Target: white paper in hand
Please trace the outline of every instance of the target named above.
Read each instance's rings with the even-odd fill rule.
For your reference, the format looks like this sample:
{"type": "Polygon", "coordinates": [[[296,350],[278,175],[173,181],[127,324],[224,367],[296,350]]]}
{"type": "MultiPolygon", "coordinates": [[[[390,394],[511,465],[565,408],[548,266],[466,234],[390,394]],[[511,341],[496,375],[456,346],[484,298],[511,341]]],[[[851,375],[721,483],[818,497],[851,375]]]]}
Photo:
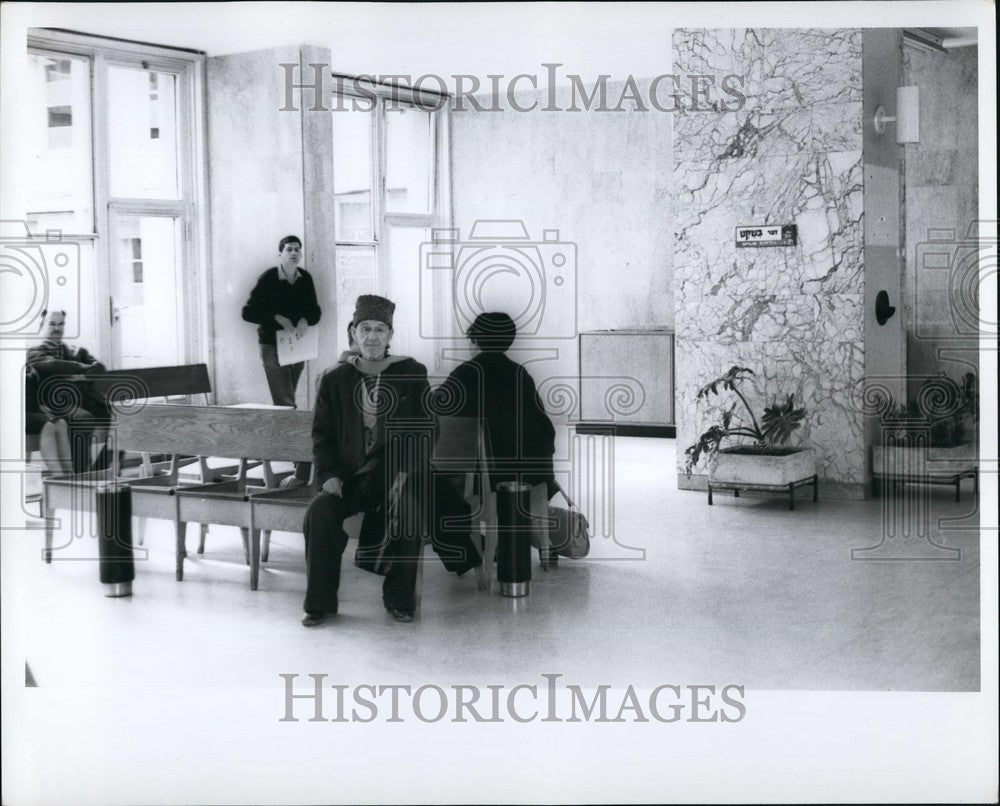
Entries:
{"type": "Polygon", "coordinates": [[[278,330],[276,334],[278,359],[279,365],[284,366],[318,358],[318,333],[316,327],[309,327],[301,338],[297,338],[293,331],[278,330]]]}

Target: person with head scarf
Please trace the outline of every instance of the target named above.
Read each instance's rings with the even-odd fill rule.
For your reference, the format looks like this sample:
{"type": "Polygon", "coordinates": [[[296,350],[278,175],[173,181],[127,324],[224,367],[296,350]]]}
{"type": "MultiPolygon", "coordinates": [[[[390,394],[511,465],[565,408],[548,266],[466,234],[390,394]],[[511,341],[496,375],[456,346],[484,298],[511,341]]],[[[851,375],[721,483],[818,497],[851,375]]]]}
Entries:
{"type": "Polygon", "coordinates": [[[315,478],[318,489],[304,519],[307,567],[307,586],[302,623],[311,627],[322,623],[326,615],[338,613],[341,560],[348,539],[342,524],[347,517],[359,512],[366,513],[356,561],[363,568],[384,574],[383,605],[396,621],[411,622],[416,608],[415,588],[422,543],[428,536],[448,570],[461,574],[482,564],[468,533],[439,535],[429,527],[431,506],[428,462],[435,424],[427,409],[429,389],[426,367],[412,358],[389,354],[395,303],[376,295],[359,296],[349,332],[350,347],[321,379],[317,393],[312,434],[315,478]]]}
{"type": "MultiPolygon", "coordinates": [[[[509,358],[507,352],[516,337],[516,324],[505,312],[482,312],[476,318],[465,334],[479,351],[474,357],[455,368],[436,392],[445,399],[456,401],[454,415],[477,418],[485,425],[490,459],[490,481],[493,492],[501,482],[521,482],[533,487],[545,485],[544,496],[547,501],[558,491],[553,468],[553,456],[555,449],[555,430],[538,394],[534,380],[525,367],[509,358]]],[[[544,562],[554,561],[554,554],[543,557],[544,562]]],[[[539,535],[533,535],[535,545],[539,546],[539,535]]]]}

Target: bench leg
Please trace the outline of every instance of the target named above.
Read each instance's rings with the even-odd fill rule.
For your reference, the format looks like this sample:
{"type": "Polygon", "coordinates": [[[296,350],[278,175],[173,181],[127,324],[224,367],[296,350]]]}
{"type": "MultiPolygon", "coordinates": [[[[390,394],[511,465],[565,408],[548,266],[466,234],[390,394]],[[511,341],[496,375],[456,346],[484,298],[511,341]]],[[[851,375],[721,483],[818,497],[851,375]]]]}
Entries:
{"type": "Polygon", "coordinates": [[[424,557],[424,545],[422,540],[421,545],[416,558],[417,566],[414,593],[414,617],[419,619],[421,611],[421,594],[422,590],[424,565],[423,561],[424,557]]]}
{"type": "Polygon", "coordinates": [[[52,560],[53,534],[53,520],[55,515],[55,511],[49,508],[45,502],[42,511],[45,522],[45,544],[43,552],[44,563],[50,564],[52,560]]]}
{"type": "Polygon", "coordinates": [[[818,474],[813,477],[812,481],[813,493],[813,501],[818,503],[818,474]]]}
{"type": "Polygon", "coordinates": [[[708,504],[709,506],[713,505],[713,493],[711,484],[709,484],[708,487],[708,504]]]}
{"type": "Polygon", "coordinates": [[[250,586],[252,591],[258,591],[261,549],[261,530],[256,529],[252,530],[242,530],[245,532],[249,531],[250,539],[250,565],[251,569],[250,586]]]}
{"type": "Polygon", "coordinates": [[[140,546],[144,545],[144,540],[147,520],[145,517],[141,517],[136,520],[138,520],[137,529],[138,535],[137,539],[139,547],[140,546]]]}
{"type": "Polygon", "coordinates": [[[789,510],[792,511],[794,510],[794,484],[788,484],[789,500],[789,510]]]}
{"type": "Polygon", "coordinates": [[[495,522],[490,524],[488,521],[485,531],[485,541],[483,551],[484,585],[484,590],[490,590],[492,583],[495,578],[495,562],[497,547],[497,534],[495,522]]]}
{"type": "Polygon", "coordinates": [[[739,498],[740,497],[740,493],[738,488],[734,488],[733,492],[735,498],[739,498]]]}
{"type": "Polygon", "coordinates": [[[540,563],[543,572],[558,567],[558,553],[552,546],[548,526],[548,502],[546,486],[542,484],[532,486],[530,493],[530,501],[532,540],[533,544],[537,545],[540,563]]]}
{"type": "Polygon", "coordinates": [[[203,522],[200,526],[200,531],[199,546],[197,552],[199,554],[204,554],[209,524],[203,522]]]}
{"type": "Polygon", "coordinates": [[[261,558],[262,562],[268,562],[269,556],[269,548],[270,544],[271,530],[264,530],[263,535],[262,555],[261,558]]]}
{"type": "Polygon", "coordinates": [[[185,543],[187,522],[179,521],[176,524],[176,536],[175,559],[176,563],[175,576],[176,581],[183,581],[183,565],[186,554],[186,547],[185,543]]]}
{"type": "Polygon", "coordinates": [[[245,555],[245,560],[247,565],[251,565],[250,531],[247,527],[240,527],[241,534],[245,555]]]}
{"type": "Polygon", "coordinates": [[[978,496],[979,492],[979,478],[978,467],[973,472],[973,483],[974,481],[973,491],[974,495],[978,496]]]}

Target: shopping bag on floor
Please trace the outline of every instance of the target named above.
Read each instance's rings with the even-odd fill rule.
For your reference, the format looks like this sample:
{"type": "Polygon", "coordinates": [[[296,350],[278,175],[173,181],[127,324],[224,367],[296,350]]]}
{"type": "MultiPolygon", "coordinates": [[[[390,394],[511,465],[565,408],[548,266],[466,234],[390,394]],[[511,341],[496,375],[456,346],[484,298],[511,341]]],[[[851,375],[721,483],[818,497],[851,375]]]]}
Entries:
{"type": "Polygon", "coordinates": [[[588,556],[590,548],[590,540],[589,523],[587,519],[561,487],[557,485],[558,490],[569,505],[569,509],[549,505],[548,512],[550,520],[549,539],[551,548],[560,555],[573,559],[578,559],[588,556]]]}

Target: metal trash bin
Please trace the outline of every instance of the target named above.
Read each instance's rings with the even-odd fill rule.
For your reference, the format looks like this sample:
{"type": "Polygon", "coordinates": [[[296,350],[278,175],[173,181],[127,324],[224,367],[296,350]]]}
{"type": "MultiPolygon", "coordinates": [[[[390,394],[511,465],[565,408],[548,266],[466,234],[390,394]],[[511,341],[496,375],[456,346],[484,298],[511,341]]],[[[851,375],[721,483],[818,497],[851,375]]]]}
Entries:
{"type": "Polygon", "coordinates": [[[123,597],[132,595],[132,582],[135,578],[131,526],[131,494],[129,484],[108,483],[100,486],[95,490],[98,534],[100,581],[105,585],[105,597],[123,597]]]}
{"type": "Polygon", "coordinates": [[[531,576],[531,544],[530,485],[518,482],[504,482],[497,485],[497,518],[498,534],[497,559],[497,577],[501,596],[516,598],[528,595],[531,576]]]}

